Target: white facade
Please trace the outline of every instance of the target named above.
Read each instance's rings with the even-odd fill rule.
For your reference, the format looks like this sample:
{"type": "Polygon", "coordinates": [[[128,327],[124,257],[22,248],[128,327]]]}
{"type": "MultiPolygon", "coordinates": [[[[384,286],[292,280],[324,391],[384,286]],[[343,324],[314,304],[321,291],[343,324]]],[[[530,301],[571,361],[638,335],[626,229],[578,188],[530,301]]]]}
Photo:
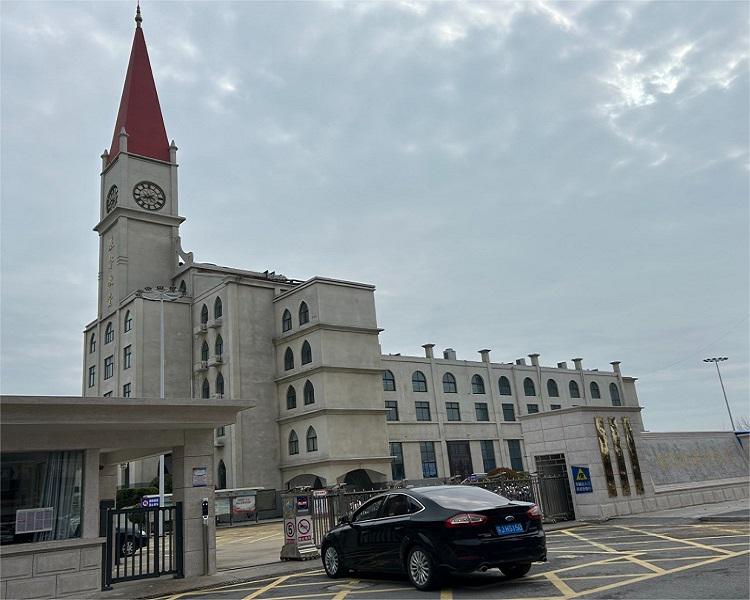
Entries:
{"type": "MultiPolygon", "coordinates": [[[[490,363],[489,351],[481,351],[481,361],[461,361],[448,351],[443,359],[433,358],[432,345],[426,345],[426,357],[381,355],[373,285],[316,277],[304,282],[267,272],[261,273],[195,262],[192,254],[182,251],[179,234],[177,148],[162,132],[152,139],[149,132],[164,130],[142,32],[138,28],[123,96],[150,97],[150,105],[121,105],[112,153],[102,155],[100,220],[95,229],[100,235],[98,316],[84,330],[83,395],[158,398],[160,391],[160,332],[162,307],[165,347],[164,389],[166,398],[231,398],[256,407],[239,414],[236,425],[218,430],[214,444],[219,486],[284,488],[290,484],[331,485],[345,482],[357,486],[398,478],[446,477],[454,472],[481,471],[488,466],[526,468],[522,429],[516,418],[535,408],[542,412],[576,405],[613,404],[609,389],[613,385],[622,404],[638,406],[633,379],[621,377],[617,362],[613,372],[584,371],[578,358],[573,369],[540,367],[537,355],[530,355],[532,365],[490,363]],[[152,297],[156,291],[180,291],[180,297],[161,304],[152,297]],[[446,372],[455,377],[455,393],[442,385],[446,372]],[[391,373],[395,389],[384,390],[383,372],[391,373]],[[393,416],[395,401],[399,420],[386,421],[386,402],[393,416]],[[136,147],[155,150],[150,156],[127,151],[136,147]],[[416,370],[424,376],[424,383],[411,384],[416,370]],[[483,392],[471,384],[476,375],[482,378],[483,392]],[[599,399],[590,393],[593,381],[600,387],[599,399]],[[464,454],[458,461],[451,470],[451,454],[464,454]],[[548,381],[556,381],[558,396],[548,386],[548,381]],[[507,378],[508,385],[501,390],[500,378],[507,378]]],[[[130,484],[146,484],[156,476],[154,462],[130,466],[130,484]]]]}

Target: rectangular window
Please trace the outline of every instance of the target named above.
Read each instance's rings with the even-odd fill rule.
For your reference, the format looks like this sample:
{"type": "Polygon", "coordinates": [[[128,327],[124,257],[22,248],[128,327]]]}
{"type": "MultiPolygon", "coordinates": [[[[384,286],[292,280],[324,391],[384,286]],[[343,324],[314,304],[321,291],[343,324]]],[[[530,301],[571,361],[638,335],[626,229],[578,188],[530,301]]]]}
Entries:
{"type": "Polygon", "coordinates": [[[416,421],[430,421],[431,419],[429,402],[425,401],[415,401],[416,417],[416,421]]]}
{"type": "Polygon", "coordinates": [[[535,414],[539,412],[539,409],[538,404],[527,404],[527,413],[530,414],[535,414]]]}
{"type": "Polygon", "coordinates": [[[459,402],[447,402],[446,405],[447,421],[461,421],[460,413],[459,402]]]}
{"type": "Polygon", "coordinates": [[[0,541],[2,545],[59,540],[81,537],[83,451],[61,451],[59,452],[3,453],[1,458],[2,464],[2,534],[0,541]]]}
{"type": "Polygon", "coordinates": [[[476,421],[489,421],[488,407],[487,403],[481,402],[475,403],[476,421]]]}
{"type": "Polygon", "coordinates": [[[94,366],[90,366],[88,372],[88,387],[93,387],[95,384],[96,371],[96,367],[94,366]]]}
{"type": "Polygon", "coordinates": [[[123,350],[123,369],[129,369],[131,366],[132,346],[128,344],[123,350]]]}
{"type": "Polygon", "coordinates": [[[224,437],[225,435],[225,426],[221,426],[217,428],[216,429],[216,433],[217,437],[224,437]]]}
{"type": "Polygon", "coordinates": [[[421,457],[423,478],[433,478],[438,476],[435,452],[434,446],[434,442],[420,442],[420,451],[421,457]]]}
{"type": "Polygon", "coordinates": [[[114,373],[114,359],[113,355],[105,358],[104,365],[104,380],[108,379],[112,377],[114,373]]]}
{"type": "Polygon", "coordinates": [[[457,475],[463,477],[467,477],[473,473],[473,467],[470,450],[470,446],[468,441],[448,441],[447,445],[450,473],[451,476],[457,475]]]}
{"type": "Polygon", "coordinates": [[[559,404],[551,404],[550,406],[551,410],[559,410],[561,409],[561,405],[559,404]]]}
{"type": "Polygon", "coordinates": [[[484,472],[487,473],[496,468],[496,463],[493,440],[482,440],[480,441],[484,472]]]}
{"type": "Polygon", "coordinates": [[[385,402],[385,406],[387,410],[386,417],[387,421],[399,421],[398,408],[398,401],[386,400],[385,402]]]}
{"type": "Polygon", "coordinates": [[[123,385],[123,398],[127,398],[131,397],[131,383],[128,383],[123,385]]]}
{"type": "Polygon", "coordinates": [[[521,441],[516,439],[509,439],[507,442],[511,464],[511,468],[517,471],[524,471],[523,462],[521,448],[521,441]]]}
{"type": "Polygon", "coordinates": [[[516,420],[515,416],[514,405],[511,403],[503,403],[502,405],[503,417],[504,421],[514,421],[516,420]]]}
{"type": "Polygon", "coordinates": [[[390,442],[390,454],[393,458],[392,465],[392,480],[397,481],[405,479],[405,474],[402,443],[398,442],[390,442]]]}

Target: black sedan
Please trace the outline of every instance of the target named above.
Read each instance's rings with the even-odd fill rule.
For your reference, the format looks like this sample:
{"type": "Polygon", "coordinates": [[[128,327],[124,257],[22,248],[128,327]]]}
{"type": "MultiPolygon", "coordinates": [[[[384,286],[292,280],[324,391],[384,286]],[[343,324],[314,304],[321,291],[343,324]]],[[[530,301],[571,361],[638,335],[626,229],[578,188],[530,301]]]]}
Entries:
{"type": "Polygon", "coordinates": [[[471,572],[479,569],[498,568],[509,578],[525,576],[533,561],[546,561],[546,542],[538,506],[527,502],[513,501],[481,488],[456,485],[393,490],[372,498],[350,517],[342,517],[339,525],[325,535],[321,550],[323,565],[328,576],[334,578],[342,576],[350,570],[406,573],[415,587],[424,591],[439,586],[442,574],[449,572],[471,572]]]}

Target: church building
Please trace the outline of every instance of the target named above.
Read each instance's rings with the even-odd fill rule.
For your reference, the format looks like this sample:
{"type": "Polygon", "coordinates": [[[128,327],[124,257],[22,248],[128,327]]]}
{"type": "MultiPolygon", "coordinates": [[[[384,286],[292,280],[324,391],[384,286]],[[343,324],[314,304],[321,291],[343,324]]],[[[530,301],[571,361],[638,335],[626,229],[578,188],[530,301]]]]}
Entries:
{"type": "MultiPolygon", "coordinates": [[[[262,272],[198,262],[182,246],[179,227],[185,218],[179,212],[177,145],[168,138],[149,58],[139,9],[131,53],[111,142],[103,154],[100,193],[98,306],[96,318],[84,328],[83,395],[142,398],[239,398],[254,407],[240,413],[235,425],[217,429],[214,443],[217,487],[235,488],[257,486],[279,489],[301,484],[319,487],[345,483],[361,488],[391,480],[420,480],[481,472],[497,467],[534,471],[533,458],[527,455],[519,417],[579,406],[638,407],[635,379],[623,376],[616,361],[610,371],[585,370],[580,358],[551,367],[541,366],[538,353],[506,363],[491,361],[490,350],[480,350],[476,360],[459,359],[451,348],[435,356],[433,344],[425,344],[423,357],[382,354],[373,285],[321,276],[302,281],[266,271],[262,272]]],[[[156,477],[155,462],[127,465],[120,474],[122,484],[140,485],[156,477]]]]}

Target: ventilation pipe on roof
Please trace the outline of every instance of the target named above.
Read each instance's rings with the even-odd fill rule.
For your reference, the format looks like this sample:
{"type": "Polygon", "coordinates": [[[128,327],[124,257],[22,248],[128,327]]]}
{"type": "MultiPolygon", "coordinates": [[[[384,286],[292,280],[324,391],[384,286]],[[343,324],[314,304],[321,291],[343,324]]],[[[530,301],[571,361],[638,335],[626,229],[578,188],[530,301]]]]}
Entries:
{"type": "Polygon", "coordinates": [[[614,361],[610,363],[612,365],[613,369],[613,370],[618,376],[621,375],[620,365],[620,361],[614,361]]]}
{"type": "Polygon", "coordinates": [[[107,149],[106,148],[101,156],[102,160],[102,171],[106,168],[108,163],[109,157],[109,153],[107,149]]]}
{"type": "Polygon", "coordinates": [[[453,348],[448,348],[443,351],[443,355],[444,359],[449,360],[456,360],[456,352],[453,348]]]}
{"type": "Polygon", "coordinates": [[[124,126],[120,128],[119,137],[119,151],[125,153],[123,152],[127,152],[127,138],[129,137],[126,131],[124,126]]]}
{"type": "Polygon", "coordinates": [[[480,354],[482,362],[486,363],[490,363],[490,354],[491,350],[487,349],[483,349],[478,351],[480,354]]]}
{"type": "Polygon", "coordinates": [[[434,356],[433,349],[435,344],[424,344],[422,347],[424,348],[426,357],[431,359],[435,357],[434,356]]]}
{"type": "Polygon", "coordinates": [[[520,359],[516,359],[515,364],[517,365],[526,366],[526,359],[524,358],[518,358],[520,359]]]}
{"type": "Polygon", "coordinates": [[[568,369],[567,362],[563,361],[564,362],[559,362],[557,363],[557,367],[560,369],[568,369]]]}
{"type": "Polygon", "coordinates": [[[176,145],[174,140],[172,140],[170,145],[169,147],[170,161],[172,164],[176,164],[177,160],[177,152],[178,148],[176,145]]]}
{"type": "Polygon", "coordinates": [[[531,364],[534,366],[538,367],[540,366],[539,359],[540,354],[538,353],[533,353],[528,355],[531,360],[531,364]]]}
{"type": "Polygon", "coordinates": [[[574,365],[576,370],[583,370],[582,362],[583,358],[573,358],[574,365]]]}

